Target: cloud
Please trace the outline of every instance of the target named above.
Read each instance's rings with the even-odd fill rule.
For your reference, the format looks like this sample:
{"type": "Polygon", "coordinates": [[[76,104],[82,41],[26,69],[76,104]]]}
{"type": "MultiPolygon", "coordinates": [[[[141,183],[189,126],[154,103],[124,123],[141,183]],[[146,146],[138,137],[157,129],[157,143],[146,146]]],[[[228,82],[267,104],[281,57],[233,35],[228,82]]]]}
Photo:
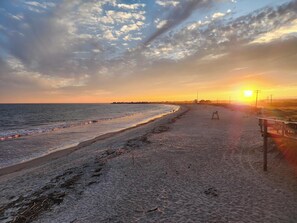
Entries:
{"type": "Polygon", "coordinates": [[[130,32],[136,30],[137,30],[142,27],[140,26],[144,24],[141,22],[137,22],[139,23],[133,24],[125,25],[119,30],[124,33],[130,32]]]}
{"type": "Polygon", "coordinates": [[[172,6],[175,7],[181,3],[179,1],[169,0],[156,0],[156,4],[157,4],[164,7],[168,7],[172,6]]]}
{"type": "Polygon", "coordinates": [[[269,32],[265,33],[261,35],[251,42],[251,44],[258,43],[266,43],[285,37],[289,37],[292,35],[293,35],[297,36],[297,18],[289,23],[282,26],[276,29],[269,32]]]}
{"type": "Polygon", "coordinates": [[[127,22],[129,20],[133,19],[138,20],[142,20],[142,21],[146,19],[145,16],[145,11],[131,12],[126,12],[120,11],[110,10],[106,12],[106,16],[112,19],[113,21],[112,23],[118,22],[121,23],[127,22]]]}
{"type": "Polygon", "coordinates": [[[239,85],[244,84],[260,84],[264,90],[274,85],[278,85],[284,87],[291,83],[296,83],[297,67],[296,62],[297,60],[297,37],[282,41],[276,41],[265,44],[257,45],[244,45],[229,49],[227,53],[215,54],[209,54],[203,57],[189,57],[178,62],[170,60],[158,60],[144,72],[144,76],[151,76],[153,81],[147,81],[148,85],[158,81],[163,81],[167,84],[161,84],[162,89],[172,85],[168,90],[174,88],[193,91],[199,89],[204,92],[232,91],[239,85]]]}
{"type": "Polygon", "coordinates": [[[226,13],[218,12],[215,13],[211,16],[212,20],[216,20],[226,16],[228,15],[233,11],[230,9],[228,9],[226,13]]]}
{"type": "Polygon", "coordinates": [[[200,21],[189,24],[186,28],[186,29],[191,30],[195,30],[203,26],[210,24],[211,21],[208,20],[204,21],[198,20],[200,21]]]}
{"type": "Polygon", "coordinates": [[[168,22],[161,28],[156,31],[148,37],[144,44],[146,46],[158,37],[165,33],[179,24],[183,21],[191,16],[194,11],[198,8],[203,8],[210,5],[213,1],[196,0],[186,0],[182,2],[170,12],[166,19],[168,22]]]}
{"type": "Polygon", "coordinates": [[[36,1],[25,1],[24,4],[31,6],[37,7],[41,8],[46,9],[50,7],[55,7],[56,5],[55,3],[51,2],[45,2],[41,3],[36,1]]]}
{"type": "Polygon", "coordinates": [[[7,60],[4,60],[0,55],[0,77],[2,77],[2,78],[9,73],[10,73],[11,70],[10,69],[6,61],[7,60]]]}
{"type": "Polygon", "coordinates": [[[156,26],[159,30],[160,29],[166,25],[168,21],[166,20],[162,20],[160,21],[156,21],[156,26]]]}
{"type": "Polygon", "coordinates": [[[134,37],[130,34],[126,35],[123,39],[126,41],[138,40],[142,40],[141,39],[140,37],[134,37]]]}
{"type": "Polygon", "coordinates": [[[294,22],[296,17],[296,12],[293,10],[297,3],[290,3],[274,8],[267,7],[235,19],[225,19],[223,23],[218,23],[216,22],[218,18],[222,18],[232,12],[228,9],[226,13],[212,13],[212,19],[200,20],[197,22],[187,24],[183,27],[160,37],[158,39],[155,43],[150,45],[150,47],[145,49],[145,55],[149,57],[150,60],[157,60],[161,58],[171,58],[171,52],[167,54],[166,52],[156,54],[161,48],[169,46],[174,46],[178,55],[184,55],[184,57],[178,57],[183,58],[190,56],[203,57],[210,54],[220,54],[223,52],[242,45],[247,44],[265,36],[266,40],[268,35],[271,37],[272,33],[276,36],[276,30],[278,34],[286,32],[287,33],[293,31],[295,28],[294,22]],[[284,28],[277,28],[275,27],[286,27],[284,28]]]}
{"type": "Polygon", "coordinates": [[[106,30],[103,35],[103,39],[104,38],[110,41],[117,40],[117,39],[114,35],[111,30],[106,30]]]}
{"type": "Polygon", "coordinates": [[[218,12],[216,14],[215,12],[212,16],[213,21],[214,20],[220,18],[220,17],[224,17],[226,15],[224,13],[218,12]]]}
{"type": "Polygon", "coordinates": [[[200,59],[202,61],[206,61],[217,60],[219,58],[223,57],[227,55],[227,53],[222,53],[224,54],[215,54],[217,55],[212,54],[205,56],[200,59]]]}
{"type": "Polygon", "coordinates": [[[24,19],[23,15],[19,14],[20,15],[13,15],[9,13],[7,14],[13,19],[20,21],[24,19]]]}
{"type": "Polygon", "coordinates": [[[44,74],[56,76],[78,76],[82,73],[90,73],[94,72],[104,65],[110,63],[109,60],[113,57],[118,57],[120,52],[116,45],[108,44],[108,42],[114,42],[118,41],[120,35],[126,35],[125,39],[134,40],[139,40],[140,35],[135,32],[143,28],[146,12],[142,10],[145,4],[117,4],[116,0],[106,1],[108,0],[97,1],[89,0],[85,1],[79,0],[70,2],[64,1],[59,3],[27,1],[23,3],[26,7],[34,7],[38,9],[47,11],[37,15],[29,9],[21,14],[12,14],[7,11],[4,13],[6,17],[11,19],[12,22],[0,23],[1,30],[8,30],[1,34],[6,42],[0,42],[1,46],[6,53],[18,59],[30,70],[44,74]],[[113,6],[119,10],[107,10],[104,8],[112,8],[113,6]]]}
{"type": "Polygon", "coordinates": [[[146,80],[143,85],[166,82],[170,76],[170,86],[178,87],[179,83],[194,86],[196,82],[210,84],[216,79],[220,80],[235,74],[248,74],[266,71],[277,79],[276,73],[283,71],[292,82],[296,75],[296,33],[296,23],[297,1],[292,1],[286,4],[258,9],[240,17],[236,17],[236,6],[232,10],[227,10],[233,1],[229,0],[213,0],[157,1],[151,8],[142,3],[129,4],[121,0],[80,0],[56,2],[57,1],[25,1],[20,4],[11,4],[15,9],[0,9],[0,89],[0,93],[30,91],[30,85],[33,92],[48,92],[54,94],[67,94],[91,91],[97,91],[99,95],[126,87],[127,91],[133,88],[130,82],[146,80]],[[142,40],[147,47],[143,47],[142,40]]]}
{"type": "Polygon", "coordinates": [[[124,9],[134,10],[145,7],[145,4],[135,3],[137,4],[115,4],[116,7],[124,9]]]}
{"type": "Polygon", "coordinates": [[[45,13],[48,8],[55,7],[56,5],[55,3],[51,2],[42,2],[42,3],[35,1],[26,1],[22,4],[25,4],[27,7],[27,9],[33,12],[38,13],[45,13]]]}

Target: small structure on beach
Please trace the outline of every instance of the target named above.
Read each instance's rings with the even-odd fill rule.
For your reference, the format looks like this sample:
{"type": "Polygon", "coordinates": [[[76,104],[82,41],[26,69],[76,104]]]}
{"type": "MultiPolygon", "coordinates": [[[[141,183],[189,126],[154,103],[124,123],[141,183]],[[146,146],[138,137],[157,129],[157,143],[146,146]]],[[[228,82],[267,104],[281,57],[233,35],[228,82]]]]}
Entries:
{"type": "Polygon", "coordinates": [[[215,120],[219,120],[220,118],[219,119],[219,115],[218,111],[216,111],[212,113],[212,118],[210,119],[215,120]]]}

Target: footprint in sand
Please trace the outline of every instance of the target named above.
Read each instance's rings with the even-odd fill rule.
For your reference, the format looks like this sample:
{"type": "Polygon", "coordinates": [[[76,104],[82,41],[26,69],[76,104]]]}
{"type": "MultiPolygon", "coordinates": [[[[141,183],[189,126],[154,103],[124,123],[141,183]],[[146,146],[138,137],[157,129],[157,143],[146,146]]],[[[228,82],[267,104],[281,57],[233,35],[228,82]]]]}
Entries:
{"type": "Polygon", "coordinates": [[[208,189],[204,191],[204,194],[209,195],[215,197],[219,196],[218,195],[218,191],[214,188],[210,187],[212,188],[208,188],[208,189]]]}

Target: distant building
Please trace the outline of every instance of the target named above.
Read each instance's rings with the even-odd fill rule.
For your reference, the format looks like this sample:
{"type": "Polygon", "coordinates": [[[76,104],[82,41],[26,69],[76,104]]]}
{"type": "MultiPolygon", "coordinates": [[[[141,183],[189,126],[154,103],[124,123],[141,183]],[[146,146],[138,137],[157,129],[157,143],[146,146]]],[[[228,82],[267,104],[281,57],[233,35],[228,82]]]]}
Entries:
{"type": "Polygon", "coordinates": [[[204,104],[208,104],[213,103],[209,100],[200,100],[199,103],[204,104]]]}

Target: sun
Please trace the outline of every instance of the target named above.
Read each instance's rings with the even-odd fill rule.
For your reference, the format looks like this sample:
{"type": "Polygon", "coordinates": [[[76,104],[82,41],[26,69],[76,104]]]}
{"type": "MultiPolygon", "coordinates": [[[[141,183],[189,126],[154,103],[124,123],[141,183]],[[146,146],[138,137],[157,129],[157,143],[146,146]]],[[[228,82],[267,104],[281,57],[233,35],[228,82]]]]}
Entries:
{"type": "Polygon", "coordinates": [[[253,95],[253,91],[251,90],[245,90],[244,92],[244,96],[247,97],[251,97],[253,95]]]}

